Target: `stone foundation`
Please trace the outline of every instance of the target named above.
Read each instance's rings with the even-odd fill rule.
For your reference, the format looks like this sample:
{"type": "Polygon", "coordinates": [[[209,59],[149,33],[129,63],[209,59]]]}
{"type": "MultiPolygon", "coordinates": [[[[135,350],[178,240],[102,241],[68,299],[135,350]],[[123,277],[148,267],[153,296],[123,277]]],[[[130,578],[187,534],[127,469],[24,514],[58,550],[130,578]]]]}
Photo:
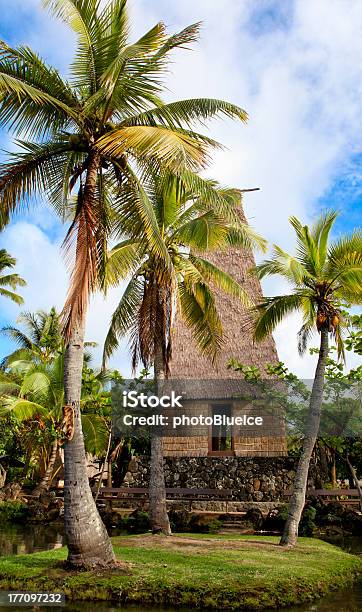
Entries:
{"type": "MultiPolygon", "coordinates": [[[[244,509],[239,505],[233,502],[276,502],[286,501],[285,495],[291,488],[295,474],[296,460],[290,457],[271,457],[267,458],[255,457],[165,457],[165,470],[166,486],[172,488],[211,489],[232,489],[232,502],[228,502],[229,511],[238,511],[244,509]]],[[[149,482],[149,457],[135,457],[131,462],[123,486],[138,487],[147,487],[149,482]]],[[[210,505],[216,506],[225,502],[211,501],[193,502],[193,509],[213,510],[210,505]]],[[[308,487],[314,487],[313,467],[310,471],[308,487]]]]}

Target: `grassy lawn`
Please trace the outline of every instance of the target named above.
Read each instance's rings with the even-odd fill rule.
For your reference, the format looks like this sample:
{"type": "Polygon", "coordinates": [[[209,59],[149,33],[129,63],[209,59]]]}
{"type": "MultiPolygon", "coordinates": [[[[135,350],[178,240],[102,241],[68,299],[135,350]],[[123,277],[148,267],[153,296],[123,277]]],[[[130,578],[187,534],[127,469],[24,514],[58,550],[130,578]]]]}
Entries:
{"type": "Polygon", "coordinates": [[[113,539],[117,555],[124,563],[124,569],[77,573],[66,571],[61,563],[66,557],[66,548],[30,555],[5,557],[0,559],[0,589],[63,591],[69,599],[106,600],[128,603],[159,604],[190,607],[224,609],[244,609],[258,610],[267,607],[279,607],[304,602],[350,584],[362,568],[362,560],[318,539],[301,538],[296,550],[287,550],[277,546],[278,538],[269,537],[205,535],[183,534],[166,538],[150,535],[119,537],[113,539]]]}

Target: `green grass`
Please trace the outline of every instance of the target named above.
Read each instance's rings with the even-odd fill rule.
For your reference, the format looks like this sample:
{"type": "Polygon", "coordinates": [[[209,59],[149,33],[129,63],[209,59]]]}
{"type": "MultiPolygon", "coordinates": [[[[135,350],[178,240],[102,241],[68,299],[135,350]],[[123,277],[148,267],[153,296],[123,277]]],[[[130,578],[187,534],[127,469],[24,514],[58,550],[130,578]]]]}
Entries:
{"type": "Polygon", "coordinates": [[[32,590],[63,591],[69,599],[100,600],[113,600],[117,602],[180,606],[200,608],[261,610],[266,607],[275,608],[301,603],[324,595],[333,589],[343,588],[351,584],[361,569],[362,560],[318,539],[301,538],[296,549],[287,550],[277,546],[277,537],[188,535],[183,534],[169,538],[151,536],[131,536],[114,538],[114,545],[118,558],[125,562],[126,571],[67,572],[59,562],[66,559],[66,548],[31,555],[3,557],[0,561],[0,590],[32,590]]]}

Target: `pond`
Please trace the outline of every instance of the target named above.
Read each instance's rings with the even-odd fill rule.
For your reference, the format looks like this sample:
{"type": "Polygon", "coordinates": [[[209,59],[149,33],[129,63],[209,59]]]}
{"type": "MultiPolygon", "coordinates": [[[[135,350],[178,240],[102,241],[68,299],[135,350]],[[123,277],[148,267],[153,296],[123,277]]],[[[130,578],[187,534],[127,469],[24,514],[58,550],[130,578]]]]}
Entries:
{"type": "MultiPolygon", "coordinates": [[[[36,525],[0,525],[0,556],[18,554],[25,554],[62,547],[64,539],[61,527],[36,525]]],[[[283,612],[359,612],[362,608],[362,581],[351,589],[334,593],[332,595],[306,605],[288,608],[283,608],[283,612]]],[[[122,609],[114,604],[99,604],[83,602],[79,604],[68,604],[63,607],[46,607],[43,611],[56,612],[110,612],[122,609]]],[[[362,554],[362,537],[342,537],[327,540],[355,554],[362,554]]],[[[160,608],[143,608],[136,606],[127,608],[131,612],[160,612],[160,608]]],[[[0,612],[6,612],[11,609],[20,612],[32,608],[20,607],[7,608],[0,606],[0,612]]],[[[162,612],[175,612],[175,609],[162,608],[162,612]]],[[[179,612],[187,612],[184,610],[178,609],[179,612]]]]}

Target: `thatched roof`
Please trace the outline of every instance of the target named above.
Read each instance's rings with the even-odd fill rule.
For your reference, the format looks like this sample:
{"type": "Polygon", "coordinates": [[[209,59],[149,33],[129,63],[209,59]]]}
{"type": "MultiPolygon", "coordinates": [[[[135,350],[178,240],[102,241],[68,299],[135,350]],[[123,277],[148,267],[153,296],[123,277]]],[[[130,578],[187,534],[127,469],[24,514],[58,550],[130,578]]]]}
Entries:
{"type": "MultiPolygon", "coordinates": [[[[254,343],[252,336],[252,318],[240,302],[219,290],[215,290],[217,306],[223,324],[224,336],[224,344],[217,363],[213,364],[200,354],[192,338],[189,330],[178,316],[173,331],[173,357],[171,363],[171,379],[185,379],[210,380],[210,386],[214,387],[216,379],[229,379],[229,386],[235,387],[230,379],[236,379],[238,375],[233,370],[227,369],[226,364],[231,357],[236,358],[245,365],[253,365],[261,367],[268,363],[278,363],[278,358],[274,341],[272,335],[262,343],[254,343]]],[[[260,283],[256,278],[249,275],[248,271],[255,263],[253,254],[249,251],[232,248],[227,250],[211,252],[203,256],[211,262],[217,265],[236,279],[246,290],[255,303],[261,300],[262,294],[260,283]]],[[[215,390],[207,395],[204,382],[201,395],[212,397],[221,396],[215,390]]],[[[246,219],[241,211],[242,219],[246,219]]]]}

